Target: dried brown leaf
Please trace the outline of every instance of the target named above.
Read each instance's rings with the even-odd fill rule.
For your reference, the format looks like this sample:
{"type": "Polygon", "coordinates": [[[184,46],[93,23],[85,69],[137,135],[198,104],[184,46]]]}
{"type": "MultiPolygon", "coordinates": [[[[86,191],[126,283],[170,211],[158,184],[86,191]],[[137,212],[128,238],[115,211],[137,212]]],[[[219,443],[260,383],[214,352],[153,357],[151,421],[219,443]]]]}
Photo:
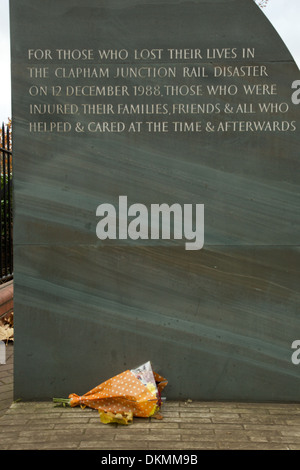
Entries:
{"type": "Polygon", "coordinates": [[[0,326],[0,341],[4,341],[13,340],[14,333],[14,329],[9,327],[10,326],[6,325],[4,326],[0,326]]]}

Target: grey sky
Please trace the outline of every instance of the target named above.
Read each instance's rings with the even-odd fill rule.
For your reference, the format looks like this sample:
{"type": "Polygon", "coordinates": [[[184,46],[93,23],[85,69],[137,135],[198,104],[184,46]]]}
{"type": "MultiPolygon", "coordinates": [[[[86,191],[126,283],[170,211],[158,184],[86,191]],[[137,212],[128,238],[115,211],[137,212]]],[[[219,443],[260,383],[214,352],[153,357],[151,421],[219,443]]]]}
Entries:
{"type": "MultiPolygon", "coordinates": [[[[300,10],[300,0],[268,0],[267,6],[262,9],[282,38],[293,56],[300,69],[300,30],[299,26],[300,10]]],[[[1,21],[0,26],[0,62],[1,66],[0,85],[0,124],[2,121],[6,122],[8,117],[11,117],[11,111],[10,56],[9,21],[9,0],[0,0],[1,21]]]]}

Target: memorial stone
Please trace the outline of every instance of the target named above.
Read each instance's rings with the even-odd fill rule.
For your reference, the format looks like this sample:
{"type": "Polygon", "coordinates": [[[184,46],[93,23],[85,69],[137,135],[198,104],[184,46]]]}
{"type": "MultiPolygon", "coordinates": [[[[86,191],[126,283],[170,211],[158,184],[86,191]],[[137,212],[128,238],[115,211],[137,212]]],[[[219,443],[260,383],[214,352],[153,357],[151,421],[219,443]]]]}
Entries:
{"type": "Polygon", "coordinates": [[[292,345],[300,337],[299,298],[299,128],[300,72],[284,43],[253,0],[84,0],[11,0],[14,184],[14,240],[15,398],[41,400],[76,392],[81,395],[106,379],[149,360],[168,381],[167,399],[282,401],[299,401],[299,370],[292,345]]]}

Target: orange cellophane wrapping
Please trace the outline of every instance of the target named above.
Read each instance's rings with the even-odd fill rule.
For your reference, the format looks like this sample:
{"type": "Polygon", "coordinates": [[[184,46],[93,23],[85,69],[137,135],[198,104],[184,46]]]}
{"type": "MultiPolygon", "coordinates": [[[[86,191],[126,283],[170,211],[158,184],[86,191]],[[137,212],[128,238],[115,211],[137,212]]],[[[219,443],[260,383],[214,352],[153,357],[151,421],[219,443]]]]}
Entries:
{"type": "MultiPolygon", "coordinates": [[[[131,411],[135,417],[148,417],[154,414],[158,407],[158,398],[144,385],[134,375],[130,370],[124,372],[104,382],[91,390],[82,396],[79,396],[73,393],[69,395],[71,408],[77,406],[85,407],[85,406],[99,410],[108,411],[114,413],[126,413],[131,411]]],[[[154,372],[154,376],[159,393],[167,385],[167,381],[161,376],[154,372]]]]}

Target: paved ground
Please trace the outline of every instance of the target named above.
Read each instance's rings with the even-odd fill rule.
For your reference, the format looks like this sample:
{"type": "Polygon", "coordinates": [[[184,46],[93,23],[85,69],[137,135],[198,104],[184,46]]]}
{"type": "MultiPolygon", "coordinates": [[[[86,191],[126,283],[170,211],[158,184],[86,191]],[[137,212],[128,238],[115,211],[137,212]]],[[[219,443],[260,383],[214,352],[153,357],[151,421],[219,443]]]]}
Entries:
{"type": "Polygon", "coordinates": [[[6,364],[0,364],[0,418],[10,406],[13,400],[13,344],[9,342],[6,347],[6,351],[5,355],[6,357],[6,364]]]}
{"type": "Polygon", "coordinates": [[[133,424],[129,426],[114,425],[105,425],[101,423],[97,411],[89,409],[55,407],[52,402],[12,403],[13,346],[8,346],[7,363],[0,366],[0,450],[55,450],[59,449],[96,450],[170,450],[218,450],[225,449],[240,450],[300,450],[300,404],[261,404],[198,402],[166,402],[162,410],[164,420],[134,418],[133,424]]]}

